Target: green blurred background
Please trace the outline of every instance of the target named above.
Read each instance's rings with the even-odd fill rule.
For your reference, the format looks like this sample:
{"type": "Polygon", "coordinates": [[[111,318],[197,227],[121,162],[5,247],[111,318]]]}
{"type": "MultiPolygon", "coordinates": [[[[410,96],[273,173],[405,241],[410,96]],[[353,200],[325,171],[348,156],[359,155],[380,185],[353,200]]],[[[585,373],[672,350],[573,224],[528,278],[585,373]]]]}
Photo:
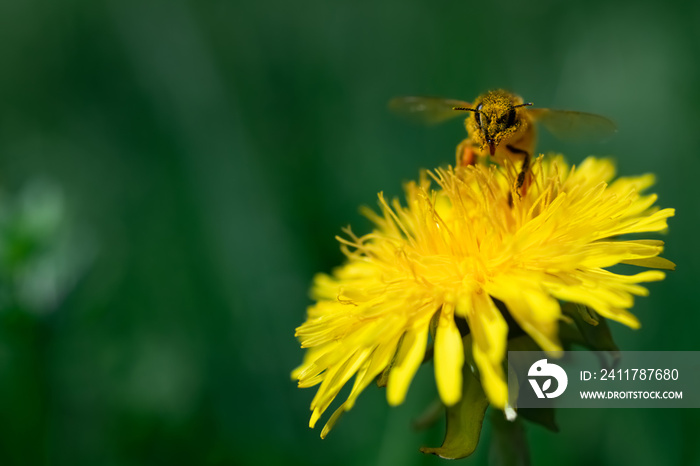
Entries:
{"type": "MultiPolygon", "coordinates": [[[[0,175],[0,465],[20,465],[437,464],[443,461],[420,454],[417,447],[441,443],[443,423],[426,432],[411,431],[410,423],[436,395],[430,364],[421,369],[404,406],[387,408],[383,390],[371,386],[325,441],[307,427],[312,390],[298,390],[288,375],[303,357],[293,331],[304,319],[310,277],[342,262],[335,237],[347,223],[364,232],[369,226],[356,211],[360,204],[375,205],[377,191],[398,195],[403,181],[416,177],[418,170],[453,162],[455,144],[465,135],[459,121],[434,128],[414,128],[386,113],[386,101],[396,95],[436,95],[468,100],[487,89],[505,86],[540,106],[596,112],[616,120],[620,133],[605,145],[570,145],[542,136],[540,149],[564,151],[573,163],[590,154],[615,156],[622,175],[656,172],[661,206],[678,208],[667,236],[667,256],[679,266],[633,308],[644,326],[638,331],[612,324],[619,345],[627,350],[700,350],[697,282],[700,267],[698,185],[700,173],[700,4],[696,2],[611,1],[561,2],[553,0],[480,2],[372,1],[269,1],[1,0],[0,5],[0,175]]],[[[561,432],[556,435],[534,425],[526,429],[534,464],[699,464],[700,411],[694,410],[563,410],[558,413],[561,432]]],[[[489,456],[490,424],[487,420],[479,450],[462,464],[483,464],[489,456]]]]}

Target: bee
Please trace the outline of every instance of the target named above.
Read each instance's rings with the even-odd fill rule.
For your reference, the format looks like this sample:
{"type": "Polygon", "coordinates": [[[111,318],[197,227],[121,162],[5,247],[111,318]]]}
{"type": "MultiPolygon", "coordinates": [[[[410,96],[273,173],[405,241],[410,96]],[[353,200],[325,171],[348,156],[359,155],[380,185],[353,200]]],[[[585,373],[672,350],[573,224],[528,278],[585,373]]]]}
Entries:
{"type": "Polygon", "coordinates": [[[536,136],[535,122],[540,123],[555,136],[567,140],[603,140],[616,132],[616,126],[611,120],[599,115],[574,111],[556,110],[544,108],[530,108],[533,104],[525,101],[518,95],[500,89],[486,92],[475,99],[472,103],[456,100],[431,97],[400,97],[390,100],[389,107],[392,111],[411,120],[426,124],[436,124],[461,115],[465,112],[470,113],[464,121],[468,136],[457,147],[456,156],[458,165],[474,165],[478,158],[486,159],[490,156],[493,161],[502,165],[507,159],[519,165],[519,172],[515,184],[516,192],[526,188],[531,159],[535,148],[536,136]]]}

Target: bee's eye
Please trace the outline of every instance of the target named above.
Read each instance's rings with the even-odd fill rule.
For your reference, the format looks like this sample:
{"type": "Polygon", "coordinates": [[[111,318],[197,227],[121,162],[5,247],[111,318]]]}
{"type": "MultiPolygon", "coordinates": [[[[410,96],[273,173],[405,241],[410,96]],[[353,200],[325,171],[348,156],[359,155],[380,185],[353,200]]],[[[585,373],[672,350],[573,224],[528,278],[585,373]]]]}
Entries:
{"type": "Polygon", "coordinates": [[[516,112],[514,108],[511,108],[509,111],[508,115],[507,126],[510,127],[514,125],[515,123],[516,112]]]}
{"type": "Polygon", "coordinates": [[[479,104],[476,108],[476,112],[475,110],[474,115],[477,125],[480,127],[484,126],[482,124],[481,114],[480,112],[482,108],[482,104],[479,104]]]}

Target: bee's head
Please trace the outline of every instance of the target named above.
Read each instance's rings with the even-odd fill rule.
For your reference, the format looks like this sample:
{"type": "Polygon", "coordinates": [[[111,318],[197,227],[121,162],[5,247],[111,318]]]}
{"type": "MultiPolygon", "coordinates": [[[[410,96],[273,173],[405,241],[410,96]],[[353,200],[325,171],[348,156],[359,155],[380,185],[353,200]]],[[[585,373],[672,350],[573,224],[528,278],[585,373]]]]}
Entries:
{"type": "Polygon", "coordinates": [[[499,90],[488,92],[477,99],[474,104],[474,108],[464,109],[473,113],[465,122],[468,131],[473,140],[483,148],[488,147],[491,155],[495,154],[496,149],[501,142],[508,139],[526,123],[522,117],[523,107],[533,105],[529,103],[523,103],[522,99],[506,91],[499,90]]]}

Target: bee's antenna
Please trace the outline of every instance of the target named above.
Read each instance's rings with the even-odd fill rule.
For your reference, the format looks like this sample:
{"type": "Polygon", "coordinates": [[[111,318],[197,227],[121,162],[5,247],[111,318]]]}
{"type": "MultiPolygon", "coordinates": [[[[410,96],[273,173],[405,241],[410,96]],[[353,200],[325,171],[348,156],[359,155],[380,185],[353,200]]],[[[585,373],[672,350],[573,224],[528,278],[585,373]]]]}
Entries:
{"type": "Polygon", "coordinates": [[[458,111],[468,111],[476,113],[480,113],[476,110],[471,108],[463,107],[453,107],[453,110],[458,111]]]}
{"type": "Polygon", "coordinates": [[[527,106],[531,106],[534,104],[530,102],[527,103],[519,104],[520,105],[515,105],[514,108],[522,107],[527,106]]]}

